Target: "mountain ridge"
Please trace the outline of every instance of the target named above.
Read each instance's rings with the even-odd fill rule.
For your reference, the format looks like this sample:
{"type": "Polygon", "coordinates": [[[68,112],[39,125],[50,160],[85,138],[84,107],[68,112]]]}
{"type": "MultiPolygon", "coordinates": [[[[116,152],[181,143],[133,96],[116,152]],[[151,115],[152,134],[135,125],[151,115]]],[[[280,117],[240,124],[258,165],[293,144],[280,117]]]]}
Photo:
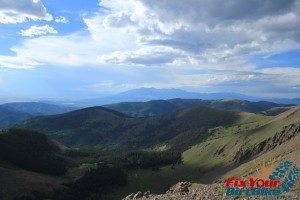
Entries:
{"type": "Polygon", "coordinates": [[[59,114],[71,111],[75,109],[75,108],[65,106],[61,106],[53,104],[51,104],[40,102],[13,102],[11,103],[6,103],[1,105],[4,107],[10,108],[12,109],[27,113],[34,116],[41,115],[48,115],[59,114]]]}
{"type": "Polygon", "coordinates": [[[5,107],[1,105],[0,106],[0,129],[6,128],[15,124],[31,117],[33,116],[25,112],[20,111],[10,108],[5,107]]]}
{"type": "MultiPolygon", "coordinates": [[[[183,99],[175,98],[177,99],[159,100],[155,100],[144,102],[124,102],[115,104],[105,105],[103,106],[135,117],[143,117],[161,115],[167,114],[173,112],[184,109],[196,107],[200,106],[204,106],[222,110],[238,112],[247,112],[260,113],[264,112],[266,114],[271,113],[270,109],[279,107],[283,107],[283,108],[292,106],[294,105],[277,104],[272,102],[262,101],[256,102],[252,102],[245,100],[235,100],[237,99],[229,100],[213,100],[191,99],[183,99]]],[[[273,113],[279,113],[284,111],[287,109],[280,109],[282,110],[273,111],[273,113]]]]}
{"type": "Polygon", "coordinates": [[[202,107],[192,108],[168,114],[164,116],[141,118],[133,118],[113,110],[102,107],[92,107],[58,115],[34,117],[19,124],[17,127],[26,128],[45,132],[51,137],[67,145],[82,146],[95,146],[107,148],[110,147],[136,149],[136,148],[145,147],[170,139],[179,134],[191,129],[196,128],[208,127],[218,125],[225,125],[232,122],[235,118],[235,114],[228,112],[206,107],[202,107]]]}
{"type": "Polygon", "coordinates": [[[144,102],[154,100],[164,100],[177,98],[188,99],[216,100],[227,99],[238,99],[252,101],[269,101],[277,103],[288,104],[295,104],[300,105],[300,98],[281,98],[259,97],[251,96],[243,94],[231,92],[216,92],[208,93],[192,92],[174,88],[168,89],[162,89],[142,87],[143,88],[138,88],[107,96],[99,98],[95,98],[85,99],[80,100],[55,102],[57,104],[63,105],[66,104],[71,104],[83,107],[95,106],[125,102],[144,102]]]}

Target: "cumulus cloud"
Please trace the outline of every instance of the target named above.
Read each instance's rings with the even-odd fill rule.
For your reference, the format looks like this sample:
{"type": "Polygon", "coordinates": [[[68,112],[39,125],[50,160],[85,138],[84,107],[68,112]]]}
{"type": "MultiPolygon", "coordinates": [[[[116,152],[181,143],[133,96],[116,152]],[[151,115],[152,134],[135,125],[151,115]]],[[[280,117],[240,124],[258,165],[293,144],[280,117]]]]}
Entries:
{"type": "MultiPolygon", "coordinates": [[[[247,1],[233,0],[229,1],[211,0],[155,0],[151,1],[143,0],[100,0],[99,5],[106,8],[105,10],[83,19],[86,26],[87,32],[78,32],[61,36],[56,35],[25,39],[23,42],[11,48],[15,56],[0,56],[0,66],[18,68],[35,67],[41,65],[70,66],[97,66],[118,65],[131,71],[143,69],[140,73],[153,74],[160,74],[164,73],[168,75],[152,82],[124,85],[130,87],[148,86],[161,87],[184,87],[191,88],[226,85],[237,87],[243,86],[248,89],[263,86],[271,88],[293,88],[291,92],[299,92],[300,78],[297,66],[287,68],[283,66],[260,69],[250,62],[253,57],[264,57],[286,51],[300,48],[300,0],[251,0],[247,1]],[[159,68],[159,71],[147,73],[145,65],[151,68],[159,68]],[[190,70],[202,70],[198,73],[185,74],[190,70]],[[63,48],[56,48],[58,43],[63,48]]],[[[113,83],[106,81],[98,84],[98,86],[114,87],[113,83]]],[[[64,17],[55,18],[55,22],[64,22],[64,17]]]]}
{"type": "Polygon", "coordinates": [[[103,21],[103,23],[105,26],[106,27],[118,27],[116,28],[124,27],[132,25],[134,25],[134,22],[132,18],[131,20],[131,14],[127,12],[119,12],[117,13],[111,14],[106,17],[103,21]]]}
{"type": "Polygon", "coordinates": [[[68,23],[69,22],[68,19],[62,16],[58,16],[60,17],[56,17],[54,21],[58,23],[68,23]]]}
{"type": "Polygon", "coordinates": [[[29,28],[25,30],[21,30],[20,33],[20,35],[29,37],[45,35],[50,34],[56,34],[59,32],[52,27],[48,25],[43,25],[45,26],[32,26],[29,28]]]}
{"type": "Polygon", "coordinates": [[[215,24],[221,21],[241,20],[245,20],[247,19],[251,20],[267,16],[274,16],[282,14],[287,12],[292,9],[295,4],[296,0],[249,0],[245,2],[238,0],[225,1],[215,0],[190,0],[189,2],[178,0],[155,0],[151,2],[146,0],[138,0],[155,12],[162,21],[173,21],[177,19],[182,19],[186,21],[191,22],[197,23],[203,21],[208,24],[215,24]]]}
{"type": "Polygon", "coordinates": [[[181,52],[166,48],[143,48],[145,49],[134,51],[116,51],[111,54],[103,55],[98,58],[99,61],[117,64],[136,65],[140,65],[155,66],[162,65],[174,62],[178,59],[183,56],[181,52]]]}
{"type": "MultiPolygon", "coordinates": [[[[83,18],[90,34],[80,37],[80,40],[86,40],[90,45],[90,51],[98,52],[98,55],[93,58],[94,64],[105,63],[152,66],[157,65],[168,65],[196,67],[203,67],[208,66],[224,68],[228,66],[234,66],[238,63],[244,66],[248,66],[247,60],[254,56],[266,56],[300,47],[300,0],[250,0],[245,3],[238,0],[228,2],[216,0],[192,0],[188,2],[179,0],[159,0],[152,4],[144,0],[104,0],[99,2],[99,6],[108,8],[105,13],[97,13],[93,16],[83,18]],[[99,51],[99,47],[105,50],[99,51]]],[[[64,40],[74,37],[60,36],[52,40],[63,40],[65,55],[75,51],[67,48],[69,43],[77,42],[64,40]]],[[[88,55],[81,52],[75,52],[76,56],[83,60],[92,59],[88,55]]],[[[48,33],[54,33],[56,30],[51,30],[47,27],[48,33]]],[[[35,49],[41,45],[28,45],[35,49]]],[[[55,18],[59,21],[64,21],[64,18],[55,18]]],[[[25,42],[36,44],[35,40],[25,42]]],[[[18,50],[22,49],[22,45],[18,45],[18,50]]],[[[23,34],[30,36],[30,33],[26,34],[24,29],[23,34]]],[[[65,57],[65,64],[69,58],[65,57]]],[[[57,52],[48,52],[53,55],[57,52]]]]}
{"type": "Polygon", "coordinates": [[[52,20],[52,15],[48,13],[47,12],[46,8],[42,3],[40,0],[24,0],[20,1],[16,0],[0,0],[0,23],[4,24],[8,24],[13,23],[11,24],[21,23],[27,20],[45,20],[49,21],[52,20]]]}
{"type": "MultiPolygon", "coordinates": [[[[222,62],[234,59],[244,59],[253,55],[261,54],[266,55],[299,47],[300,19],[300,0],[250,0],[246,2],[242,2],[238,0],[227,1],[211,0],[192,0],[188,2],[179,0],[156,0],[150,2],[145,0],[129,1],[114,0],[110,1],[105,0],[100,2],[100,5],[111,8],[112,13],[107,15],[104,21],[105,25],[114,28],[125,29],[136,36],[138,44],[142,46],[166,47],[185,52],[185,55],[201,62],[222,62]]],[[[143,47],[139,49],[143,52],[143,47]]]]}
{"type": "Polygon", "coordinates": [[[25,62],[27,67],[36,67],[40,65],[67,66],[71,66],[75,67],[80,66],[95,64],[95,60],[97,56],[100,52],[101,47],[96,47],[90,48],[94,45],[93,41],[86,38],[77,33],[69,35],[65,36],[58,36],[54,35],[44,36],[24,40],[21,44],[14,46],[10,49],[17,55],[15,56],[0,56],[0,67],[10,67],[17,68],[22,67],[25,62]],[[64,48],[58,48],[58,44],[64,48]]]}

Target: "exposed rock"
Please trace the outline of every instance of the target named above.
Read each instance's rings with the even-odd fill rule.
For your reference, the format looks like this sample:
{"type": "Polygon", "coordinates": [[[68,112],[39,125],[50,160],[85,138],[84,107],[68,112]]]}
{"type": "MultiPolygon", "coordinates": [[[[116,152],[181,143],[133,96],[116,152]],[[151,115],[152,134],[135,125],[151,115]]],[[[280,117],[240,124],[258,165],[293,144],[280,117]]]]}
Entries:
{"type": "Polygon", "coordinates": [[[133,198],[135,199],[142,198],[143,197],[143,193],[139,191],[139,192],[136,193],[133,198]]]}
{"type": "MultiPolygon", "coordinates": [[[[170,189],[167,193],[163,194],[155,195],[156,194],[151,194],[147,197],[145,196],[146,191],[142,197],[138,198],[138,200],[227,200],[231,199],[240,200],[278,200],[282,199],[295,200],[299,200],[300,198],[300,194],[295,191],[290,192],[284,195],[285,196],[271,197],[255,197],[257,196],[248,197],[242,196],[244,197],[230,197],[226,196],[224,184],[219,184],[221,183],[216,184],[204,185],[203,184],[192,187],[188,187],[189,191],[187,192],[172,192],[176,189],[180,188],[184,188],[191,183],[187,182],[180,182],[170,188],[170,189]]],[[[126,200],[132,200],[130,199],[123,199],[126,200]]],[[[133,198],[134,200],[137,198],[133,198]]]]}
{"type": "Polygon", "coordinates": [[[189,192],[189,188],[191,185],[191,183],[187,182],[180,182],[171,187],[169,191],[172,193],[184,193],[189,192]]]}
{"type": "Polygon", "coordinates": [[[150,193],[150,191],[146,191],[143,196],[145,197],[149,197],[150,193]]]}
{"type": "Polygon", "coordinates": [[[282,130],[278,132],[273,136],[261,142],[246,149],[241,148],[236,154],[235,157],[235,162],[239,163],[243,161],[247,160],[262,153],[264,153],[271,150],[294,137],[300,134],[300,123],[295,123],[297,124],[291,124],[287,126],[285,126],[282,130]]]}
{"type": "Polygon", "coordinates": [[[133,193],[131,193],[131,194],[124,198],[123,200],[129,200],[133,199],[135,194],[133,193]]]}

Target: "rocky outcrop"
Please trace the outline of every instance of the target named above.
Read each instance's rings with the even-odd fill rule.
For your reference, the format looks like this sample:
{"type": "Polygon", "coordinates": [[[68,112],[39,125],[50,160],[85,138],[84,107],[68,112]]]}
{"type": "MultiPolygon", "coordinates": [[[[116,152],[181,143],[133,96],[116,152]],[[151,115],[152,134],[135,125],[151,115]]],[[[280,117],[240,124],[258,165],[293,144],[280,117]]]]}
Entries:
{"type": "Polygon", "coordinates": [[[170,190],[166,192],[168,193],[185,193],[189,192],[189,188],[191,185],[191,183],[189,182],[180,182],[176,184],[169,189],[170,190]]]}
{"type": "Polygon", "coordinates": [[[279,132],[278,132],[273,136],[255,145],[246,148],[242,148],[238,151],[237,152],[234,159],[236,163],[239,163],[247,160],[254,157],[255,156],[266,152],[271,150],[289,140],[299,134],[300,134],[300,123],[295,123],[297,124],[291,124],[287,126],[286,126],[279,132]]]}
{"type": "Polygon", "coordinates": [[[151,196],[154,196],[150,194],[150,191],[147,191],[143,193],[140,191],[136,193],[133,193],[124,198],[123,200],[128,200],[143,199],[147,198],[151,196]]]}
{"type": "Polygon", "coordinates": [[[136,194],[143,194],[140,192],[133,194],[129,195],[122,200],[226,200],[230,199],[239,200],[253,200],[257,199],[262,200],[271,200],[269,199],[275,200],[280,199],[299,200],[300,196],[298,193],[292,192],[285,194],[284,197],[281,196],[269,198],[259,197],[232,197],[230,198],[225,195],[225,191],[224,184],[199,185],[192,187],[189,182],[180,182],[173,186],[164,194],[160,194],[158,195],[154,194],[150,194],[147,196],[143,195],[142,197],[136,198],[135,197],[136,194]],[[188,192],[181,192],[186,191],[188,192]]]}

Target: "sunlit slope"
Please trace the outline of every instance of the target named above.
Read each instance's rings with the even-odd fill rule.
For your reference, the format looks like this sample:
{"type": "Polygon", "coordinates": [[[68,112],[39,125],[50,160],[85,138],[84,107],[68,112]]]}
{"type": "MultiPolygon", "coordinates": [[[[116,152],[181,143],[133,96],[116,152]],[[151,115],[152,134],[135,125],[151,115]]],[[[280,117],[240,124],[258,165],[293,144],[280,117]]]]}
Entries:
{"type": "MultiPolygon", "coordinates": [[[[218,177],[245,162],[258,158],[266,160],[270,160],[281,157],[281,160],[290,158],[300,150],[296,143],[299,143],[299,134],[300,112],[299,107],[296,107],[279,115],[265,123],[266,118],[261,115],[261,119],[256,115],[258,122],[243,123],[227,128],[220,128],[213,130],[213,135],[207,139],[207,141],[195,146],[183,153],[183,159],[185,164],[190,166],[199,167],[206,171],[206,170],[210,171],[202,177],[203,181],[212,180],[216,181],[218,177]],[[217,170],[211,170],[215,168],[217,170]]],[[[299,162],[299,161],[298,159],[291,159],[299,162]]],[[[250,169],[254,166],[251,164],[250,169]]],[[[245,174],[247,170],[243,170],[245,174]]]]}
{"type": "Polygon", "coordinates": [[[291,160],[299,163],[299,140],[299,131],[298,127],[300,122],[300,110],[298,106],[290,110],[275,117],[271,117],[249,113],[240,113],[240,118],[235,124],[229,127],[219,127],[211,129],[206,140],[192,147],[184,152],[182,156],[183,160],[183,164],[163,167],[158,171],[142,170],[132,172],[129,177],[129,182],[127,186],[116,195],[127,194],[138,190],[145,191],[149,189],[154,192],[161,192],[169,186],[180,181],[187,180],[198,183],[211,183],[217,181],[221,181],[229,176],[247,176],[259,173],[267,174],[269,170],[263,165],[273,163],[273,167],[282,160],[291,160]]]}

